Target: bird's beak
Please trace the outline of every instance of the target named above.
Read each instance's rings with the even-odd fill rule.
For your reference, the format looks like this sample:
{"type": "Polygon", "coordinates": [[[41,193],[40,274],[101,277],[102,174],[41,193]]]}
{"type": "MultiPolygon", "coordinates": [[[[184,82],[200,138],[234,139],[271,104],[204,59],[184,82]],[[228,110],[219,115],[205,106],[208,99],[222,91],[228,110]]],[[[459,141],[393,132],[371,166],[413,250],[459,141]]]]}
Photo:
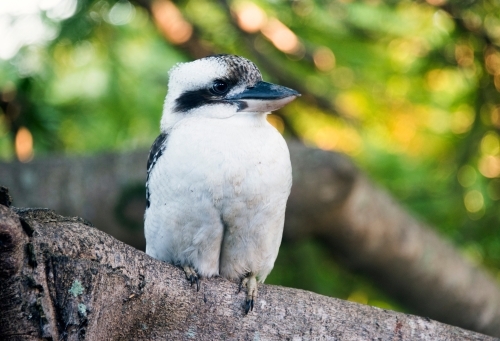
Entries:
{"type": "Polygon", "coordinates": [[[262,112],[260,113],[270,112],[279,109],[293,100],[301,94],[296,91],[286,87],[262,81],[260,81],[252,87],[246,88],[243,92],[225,99],[238,104],[238,111],[243,112],[262,112]]]}

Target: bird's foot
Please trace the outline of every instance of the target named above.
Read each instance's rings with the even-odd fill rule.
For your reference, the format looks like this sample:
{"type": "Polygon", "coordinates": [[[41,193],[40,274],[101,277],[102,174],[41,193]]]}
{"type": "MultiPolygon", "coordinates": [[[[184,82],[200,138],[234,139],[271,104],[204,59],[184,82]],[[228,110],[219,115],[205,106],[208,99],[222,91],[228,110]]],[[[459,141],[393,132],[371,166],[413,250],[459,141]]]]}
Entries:
{"type": "Polygon", "coordinates": [[[186,278],[190,281],[191,285],[192,286],[195,282],[196,284],[197,291],[199,291],[200,285],[199,286],[200,277],[192,267],[188,266],[183,266],[183,269],[186,275],[186,278]]]}
{"type": "Polygon", "coordinates": [[[254,305],[257,295],[257,282],[256,277],[254,274],[250,273],[240,281],[239,289],[239,293],[244,285],[247,289],[247,294],[245,304],[245,314],[247,314],[251,309],[253,312],[254,305]]]}

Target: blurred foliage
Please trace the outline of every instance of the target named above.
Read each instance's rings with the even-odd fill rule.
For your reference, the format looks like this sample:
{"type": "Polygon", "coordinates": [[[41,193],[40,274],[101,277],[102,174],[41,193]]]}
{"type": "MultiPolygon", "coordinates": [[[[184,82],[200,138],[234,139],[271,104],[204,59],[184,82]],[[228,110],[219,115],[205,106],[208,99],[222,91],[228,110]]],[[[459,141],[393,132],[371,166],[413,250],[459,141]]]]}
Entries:
{"type": "MultiPolygon", "coordinates": [[[[293,87],[302,92],[302,97],[270,117],[270,121],[286,136],[298,137],[311,146],[348,153],[373,178],[390,191],[408,208],[452,240],[471,261],[484,265],[500,279],[500,50],[500,8],[495,0],[449,2],[445,0],[411,1],[350,0],[328,1],[314,0],[232,1],[184,0],[178,2],[138,0],[132,2],[105,0],[42,0],[24,3],[32,9],[0,4],[0,36],[18,40],[0,43],[0,159],[29,161],[32,156],[50,153],[91,153],[106,150],[126,150],[149,147],[157,134],[169,68],[176,62],[189,60],[207,53],[235,53],[254,60],[267,79],[293,87]],[[37,36],[26,37],[25,31],[37,36]]],[[[401,308],[363,280],[341,269],[329,259],[326,251],[312,240],[297,244],[284,244],[269,282],[304,288],[330,295],[385,307],[401,308]]]]}

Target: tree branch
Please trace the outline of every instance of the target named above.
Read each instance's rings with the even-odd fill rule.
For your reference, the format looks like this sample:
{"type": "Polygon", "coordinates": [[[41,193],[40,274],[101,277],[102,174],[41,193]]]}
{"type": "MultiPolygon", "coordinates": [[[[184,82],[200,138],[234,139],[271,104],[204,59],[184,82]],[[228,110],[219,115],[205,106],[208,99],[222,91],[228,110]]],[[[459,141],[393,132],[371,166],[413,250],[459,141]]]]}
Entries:
{"type": "Polygon", "coordinates": [[[289,145],[291,153],[294,181],[286,212],[285,235],[290,238],[302,238],[311,235],[319,238],[354,271],[366,274],[384,290],[421,314],[444,322],[500,337],[500,289],[492,276],[468,261],[448,241],[437,234],[433,228],[414,218],[383,190],[374,185],[342,154],[323,152],[294,143],[289,145]]]}
{"type": "MultiPolygon", "coordinates": [[[[396,297],[417,313],[443,322],[500,337],[500,290],[494,278],[482,269],[469,263],[453,246],[430,227],[414,218],[399,205],[384,191],[370,183],[345,155],[306,147],[296,142],[289,142],[294,177],[291,195],[287,207],[284,238],[296,240],[308,237],[321,239],[338,259],[355,271],[363,273],[378,284],[381,289],[396,297]]],[[[65,157],[53,157],[35,160],[29,163],[0,164],[0,178],[5,186],[11,187],[15,205],[29,207],[46,206],[67,214],[78,214],[96,223],[98,227],[137,247],[143,247],[142,219],[145,206],[144,186],[147,150],[126,154],[106,154],[83,158],[65,157]],[[124,228],[116,214],[117,210],[128,219],[136,221],[137,229],[124,228]]]]}
{"type": "Polygon", "coordinates": [[[0,262],[1,266],[0,299],[0,339],[5,340],[38,340],[50,338],[54,340],[132,340],[239,339],[289,339],[293,338],[354,340],[367,339],[447,340],[493,340],[493,338],[426,319],[326,297],[308,292],[274,286],[262,285],[256,309],[246,317],[243,312],[244,293],[237,294],[237,284],[221,278],[203,280],[199,293],[190,287],[181,270],[152,258],[85,224],[81,219],[62,217],[49,210],[12,210],[0,204],[0,262]]]}

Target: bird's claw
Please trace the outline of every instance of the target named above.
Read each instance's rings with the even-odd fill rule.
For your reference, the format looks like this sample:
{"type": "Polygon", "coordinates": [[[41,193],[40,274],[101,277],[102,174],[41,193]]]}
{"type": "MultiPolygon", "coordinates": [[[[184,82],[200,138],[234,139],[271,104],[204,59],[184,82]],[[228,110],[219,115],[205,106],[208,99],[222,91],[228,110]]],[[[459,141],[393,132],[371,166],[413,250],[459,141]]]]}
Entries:
{"type": "Polygon", "coordinates": [[[246,286],[247,290],[247,294],[245,304],[245,314],[248,314],[249,311],[253,311],[255,300],[257,296],[257,283],[256,276],[252,274],[249,274],[249,275],[241,280],[239,287],[238,293],[240,292],[242,287],[246,286]]]}
{"type": "Polygon", "coordinates": [[[183,269],[186,275],[186,276],[192,287],[195,282],[196,284],[196,286],[198,292],[200,287],[199,276],[193,268],[189,266],[184,266],[183,269]]]}
{"type": "Polygon", "coordinates": [[[196,284],[197,291],[199,291],[199,277],[194,275],[190,275],[189,278],[190,283],[191,287],[192,287],[195,282],[196,284]]]}
{"type": "Polygon", "coordinates": [[[247,315],[250,310],[253,311],[254,303],[254,299],[247,299],[245,303],[245,314],[247,315]]]}

